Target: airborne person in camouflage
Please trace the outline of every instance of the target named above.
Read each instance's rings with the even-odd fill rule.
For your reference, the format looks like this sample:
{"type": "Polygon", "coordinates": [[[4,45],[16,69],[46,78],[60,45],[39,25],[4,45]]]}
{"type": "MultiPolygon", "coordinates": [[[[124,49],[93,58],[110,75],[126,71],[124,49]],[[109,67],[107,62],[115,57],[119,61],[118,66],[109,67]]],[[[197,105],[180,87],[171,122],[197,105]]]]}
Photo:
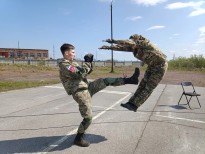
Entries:
{"type": "Polygon", "coordinates": [[[110,49],[118,51],[133,52],[134,56],[140,60],[144,63],[148,65],[147,69],[144,75],[144,77],[141,81],[136,91],[132,97],[131,97],[127,103],[123,104],[121,104],[121,106],[126,108],[129,110],[136,112],[139,107],[146,101],[158,84],[162,79],[168,67],[168,64],[166,60],[166,55],[165,55],[147,39],[141,35],[133,34],[135,35],[130,36],[129,40],[112,40],[108,39],[104,41],[106,42],[115,44],[112,46],[103,46],[98,49],[106,49],[110,50],[110,49]]]}
{"type": "Polygon", "coordinates": [[[138,68],[135,69],[135,73],[129,78],[108,78],[98,79],[92,82],[88,82],[86,78],[86,76],[92,72],[93,66],[92,68],[93,55],[91,54],[86,54],[84,57],[85,61],[83,65],[84,66],[79,66],[78,63],[74,62],[75,51],[75,47],[73,45],[69,44],[63,44],[60,49],[64,58],[60,63],[59,61],[60,74],[60,78],[63,85],[68,95],[72,95],[72,96],[79,106],[79,110],[83,119],[78,129],[77,134],[73,143],[79,146],[85,147],[89,146],[90,143],[83,138],[85,132],[87,128],[88,128],[92,121],[92,110],[91,97],[96,93],[103,89],[107,86],[111,85],[114,86],[118,86],[126,84],[138,84],[139,70],[138,68]]]}

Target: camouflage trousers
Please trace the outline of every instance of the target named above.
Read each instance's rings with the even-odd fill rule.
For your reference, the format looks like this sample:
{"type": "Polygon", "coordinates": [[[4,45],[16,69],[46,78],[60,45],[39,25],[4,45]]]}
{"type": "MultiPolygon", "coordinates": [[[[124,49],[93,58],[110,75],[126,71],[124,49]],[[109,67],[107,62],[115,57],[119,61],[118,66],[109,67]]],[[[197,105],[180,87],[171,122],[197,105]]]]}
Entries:
{"type": "Polygon", "coordinates": [[[131,102],[137,106],[139,107],[140,106],[146,101],[153,91],[157,86],[158,84],[162,79],[164,75],[165,74],[168,67],[168,63],[167,62],[163,65],[153,66],[148,66],[148,67],[144,75],[144,77],[141,81],[136,91],[133,96],[129,99],[129,102],[131,102]]]}
{"type": "Polygon", "coordinates": [[[88,128],[92,121],[92,108],[91,97],[96,93],[110,85],[115,86],[117,86],[124,85],[124,81],[123,78],[106,78],[102,79],[98,79],[94,81],[89,83],[88,88],[89,89],[80,89],[78,90],[74,93],[72,95],[74,99],[78,104],[79,106],[79,110],[83,119],[83,120],[80,125],[78,129],[78,133],[84,133],[87,128],[88,128]]]}

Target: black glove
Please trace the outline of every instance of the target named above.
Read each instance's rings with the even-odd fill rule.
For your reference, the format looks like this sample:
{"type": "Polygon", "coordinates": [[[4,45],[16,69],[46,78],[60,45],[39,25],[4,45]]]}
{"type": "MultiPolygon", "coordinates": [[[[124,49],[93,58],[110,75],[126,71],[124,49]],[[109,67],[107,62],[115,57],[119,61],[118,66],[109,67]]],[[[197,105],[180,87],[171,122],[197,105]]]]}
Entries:
{"type": "Polygon", "coordinates": [[[93,60],[93,56],[95,55],[91,54],[86,54],[84,57],[85,62],[92,62],[93,60]]]}

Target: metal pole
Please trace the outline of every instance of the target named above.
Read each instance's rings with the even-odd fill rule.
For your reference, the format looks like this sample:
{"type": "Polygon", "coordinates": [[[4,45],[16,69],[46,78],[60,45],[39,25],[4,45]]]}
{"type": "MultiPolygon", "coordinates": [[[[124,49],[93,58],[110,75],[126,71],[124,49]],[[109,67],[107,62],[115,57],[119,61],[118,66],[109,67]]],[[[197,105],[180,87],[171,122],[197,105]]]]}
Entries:
{"type": "MultiPolygon", "coordinates": [[[[111,41],[113,38],[113,29],[112,16],[112,6],[113,0],[111,2],[111,41]]],[[[111,50],[111,64],[112,62],[111,69],[111,73],[115,72],[114,71],[114,67],[113,69],[114,65],[113,62],[114,64],[113,59],[113,50],[111,50]]],[[[111,44],[111,48],[113,46],[112,42],[111,44]]]]}
{"type": "Polygon", "coordinates": [[[55,46],[53,44],[53,59],[55,59],[55,46]]]}

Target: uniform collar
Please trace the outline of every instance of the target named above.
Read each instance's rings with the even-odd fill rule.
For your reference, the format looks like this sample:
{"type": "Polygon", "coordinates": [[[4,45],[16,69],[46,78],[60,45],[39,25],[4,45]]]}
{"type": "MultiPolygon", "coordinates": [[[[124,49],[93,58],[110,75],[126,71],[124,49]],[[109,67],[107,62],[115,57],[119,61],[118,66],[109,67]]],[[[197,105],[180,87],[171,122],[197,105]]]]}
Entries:
{"type": "Polygon", "coordinates": [[[73,63],[74,62],[66,59],[63,59],[64,63],[65,62],[73,63]]]}

